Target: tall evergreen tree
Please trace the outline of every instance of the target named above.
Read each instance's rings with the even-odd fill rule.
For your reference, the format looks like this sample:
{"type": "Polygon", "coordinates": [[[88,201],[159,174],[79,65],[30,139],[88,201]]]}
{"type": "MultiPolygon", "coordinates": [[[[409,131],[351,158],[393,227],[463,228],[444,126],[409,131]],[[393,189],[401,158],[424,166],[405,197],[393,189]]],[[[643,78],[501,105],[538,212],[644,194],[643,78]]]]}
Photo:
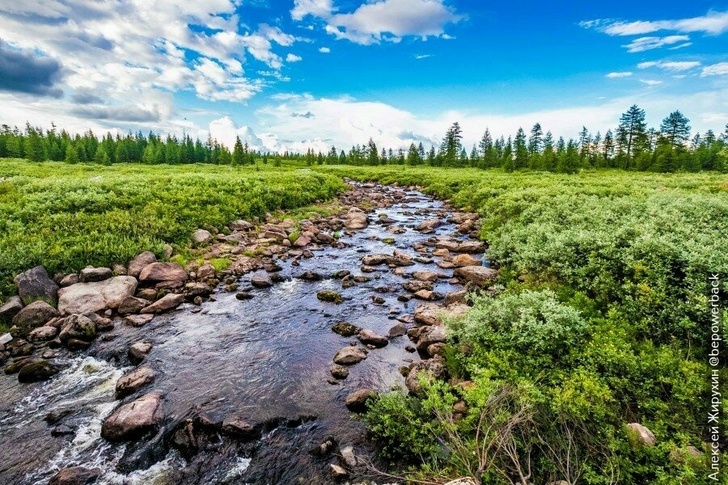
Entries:
{"type": "Polygon", "coordinates": [[[685,148],[684,147],[689,138],[691,128],[689,124],[689,119],[684,116],[680,111],[674,111],[667,116],[662,122],[660,129],[662,135],[668,142],[673,149],[685,148]]]}
{"type": "Polygon", "coordinates": [[[239,136],[236,136],[236,140],[234,146],[232,156],[232,165],[235,166],[243,165],[246,161],[245,150],[243,146],[242,142],[239,136]]]}
{"type": "Polygon", "coordinates": [[[455,122],[447,131],[441,145],[441,152],[443,160],[443,164],[446,166],[457,166],[460,153],[462,149],[461,139],[462,141],[462,130],[458,122],[455,122]]]}
{"type": "Polygon", "coordinates": [[[642,150],[644,149],[648,141],[645,117],[645,111],[636,105],[632,105],[620,118],[620,123],[617,132],[617,141],[621,150],[625,153],[628,159],[633,157],[642,150]]]}

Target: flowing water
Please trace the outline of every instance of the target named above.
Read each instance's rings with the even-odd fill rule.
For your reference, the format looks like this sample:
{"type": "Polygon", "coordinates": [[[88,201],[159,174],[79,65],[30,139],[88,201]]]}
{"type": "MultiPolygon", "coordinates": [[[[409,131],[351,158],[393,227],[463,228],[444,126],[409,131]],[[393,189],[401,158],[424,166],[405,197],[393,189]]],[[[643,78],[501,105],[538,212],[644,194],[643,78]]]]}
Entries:
{"type": "MultiPolygon", "coordinates": [[[[62,353],[57,359],[67,367],[48,382],[19,384],[15,375],[0,375],[0,483],[17,484],[45,483],[61,467],[80,465],[103,470],[98,483],[120,484],[177,483],[251,483],[255,484],[334,483],[327,466],[337,461],[334,455],[317,456],[308,451],[333,436],[341,448],[352,444],[356,452],[376,457],[376,447],[367,441],[362,423],[343,406],[346,394],[364,387],[384,391],[404,385],[398,369],[420,358],[404,349],[410,343],[406,336],[392,339],[387,347],[371,350],[366,360],[350,368],[349,378],[332,385],[329,370],[334,353],[354,340],[331,332],[331,325],[343,320],[386,336],[398,316],[412,313],[417,301],[399,302],[404,280],[385,265],[368,274],[373,280],[343,290],[339,279],[329,278],[314,283],[294,278],[307,270],[329,276],[342,269],[360,275],[361,256],[370,253],[389,253],[398,248],[414,256],[413,245],[438,235],[453,235],[455,226],[445,223],[433,234],[423,235],[413,228],[434,214],[448,216],[441,203],[414,191],[406,191],[400,203],[376,211],[386,215],[407,231],[395,236],[370,213],[370,227],[341,237],[344,249],[327,248],[293,266],[290,261],[278,261],[287,280],[268,289],[254,289],[252,300],[238,301],[233,293],[215,292],[215,301],[205,302],[199,312],[189,304],[138,329],[118,323],[111,333],[105,334],[83,353],[62,353]],[[130,345],[143,340],[155,344],[146,361],[157,371],[157,380],[138,394],[157,389],[164,394],[165,419],[158,435],[138,443],[119,445],[106,442],[100,435],[101,422],[118,406],[113,390],[117,379],[132,368],[125,354],[130,345]],[[213,433],[207,435],[199,453],[186,459],[169,444],[173,433],[186,420],[201,416],[215,423],[233,415],[263,428],[262,438],[250,443],[240,443],[213,433]],[[315,294],[324,288],[340,292],[345,300],[339,305],[319,301],[315,294]],[[385,304],[373,304],[372,295],[383,297],[385,304]],[[382,241],[393,237],[394,245],[382,241]]],[[[444,294],[461,288],[441,278],[434,289],[444,294]]],[[[407,274],[421,269],[448,273],[429,263],[406,267],[407,274]]],[[[241,287],[249,282],[251,274],[240,278],[241,287]]],[[[404,190],[378,186],[379,192],[404,190]]]]}

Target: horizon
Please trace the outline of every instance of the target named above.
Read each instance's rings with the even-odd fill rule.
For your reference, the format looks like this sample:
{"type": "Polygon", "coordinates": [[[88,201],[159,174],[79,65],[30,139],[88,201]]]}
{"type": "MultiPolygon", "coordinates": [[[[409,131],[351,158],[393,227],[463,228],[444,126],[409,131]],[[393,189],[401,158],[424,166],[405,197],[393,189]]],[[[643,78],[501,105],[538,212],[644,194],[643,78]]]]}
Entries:
{"type": "Polygon", "coordinates": [[[595,5],[546,5],[474,6],[463,1],[427,0],[384,0],[369,2],[318,0],[256,0],[243,3],[224,0],[180,7],[171,2],[156,2],[154,7],[131,1],[102,9],[94,2],[70,0],[47,5],[41,2],[0,6],[0,101],[5,106],[3,123],[24,127],[26,122],[48,129],[52,122],[72,133],[118,131],[183,135],[205,140],[208,133],[231,148],[236,136],[261,151],[305,153],[309,148],[325,153],[332,145],[343,150],[372,138],[378,145],[394,149],[420,143],[437,146],[448,127],[457,120],[463,128],[463,145],[469,150],[488,127],[494,137],[513,136],[519,127],[527,132],[536,122],[556,137],[576,138],[583,125],[593,134],[617,127],[620,115],[635,103],[646,111],[648,126],[656,127],[671,112],[679,110],[689,118],[693,134],[712,129],[719,135],[728,121],[728,54],[725,50],[728,15],[727,2],[659,3],[595,5]]]}

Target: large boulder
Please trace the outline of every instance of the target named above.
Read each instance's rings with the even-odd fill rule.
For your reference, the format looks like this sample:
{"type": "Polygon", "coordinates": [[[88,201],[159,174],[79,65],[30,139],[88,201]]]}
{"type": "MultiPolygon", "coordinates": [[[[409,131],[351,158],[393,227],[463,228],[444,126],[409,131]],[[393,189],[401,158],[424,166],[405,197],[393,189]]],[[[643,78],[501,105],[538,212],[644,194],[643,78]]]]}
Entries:
{"type": "Polygon", "coordinates": [[[191,239],[194,245],[202,245],[207,244],[212,241],[213,236],[210,232],[204,229],[198,229],[192,233],[191,239]]]}
{"type": "Polygon", "coordinates": [[[101,470],[97,468],[90,469],[80,466],[74,466],[72,467],[64,468],[57,472],[50,480],[49,485],[88,485],[96,482],[101,475],[101,470]]]}
{"type": "Polygon", "coordinates": [[[107,267],[88,267],[81,270],[79,274],[79,281],[83,283],[103,281],[112,277],[114,273],[112,269],[107,267]]]}
{"type": "Polygon", "coordinates": [[[414,313],[414,318],[415,322],[421,325],[441,325],[442,321],[441,316],[444,310],[440,305],[429,303],[427,304],[420,304],[416,306],[414,313]]]}
{"type": "Polygon", "coordinates": [[[347,213],[344,221],[344,225],[347,229],[354,230],[365,229],[368,225],[368,219],[366,214],[360,209],[353,207],[347,213]]]}
{"type": "Polygon", "coordinates": [[[27,340],[30,342],[42,342],[52,340],[58,335],[59,331],[56,327],[53,326],[43,325],[32,330],[28,335],[27,340]]]}
{"type": "Polygon", "coordinates": [[[355,346],[348,346],[339,350],[334,356],[333,360],[336,364],[343,365],[352,365],[362,361],[367,358],[367,351],[363,348],[355,346]]]}
{"type": "Polygon", "coordinates": [[[148,342],[138,342],[131,345],[128,351],[128,356],[132,363],[137,364],[143,361],[152,349],[153,345],[148,342]]]}
{"type": "Polygon", "coordinates": [[[60,368],[45,360],[38,361],[34,361],[22,366],[18,374],[18,381],[21,383],[29,383],[48,380],[49,379],[60,371],[60,368]]]}
{"type": "Polygon", "coordinates": [[[653,432],[644,425],[637,423],[630,423],[626,425],[628,437],[631,442],[644,446],[650,447],[655,445],[657,440],[653,432]]]}
{"type": "Polygon", "coordinates": [[[480,287],[486,286],[494,281],[498,275],[498,271],[491,268],[480,266],[467,266],[455,269],[454,276],[480,287]]]}
{"type": "Polygon", "coordinates": [[[366,404],[368,400],[372,399],[377,397],[377,393],[370,389],[360,389],[349,394],[345,399],[345,404],[348,409],[353,412],[362,412],[366,411],[366,404]]]}
{"type": "Polygon", "coordinates": [[[138,278],[142,270],[147,266],[157,261],[156,257],[154,253],[150,251],[145,251],[137,256],[129,262],[128,267],[127,274],[136,278],[138,278]]]}
{"type": "Polygon", "coordinates": [[[136,400],[120,407],[110,416],[104,420],[101,430],[102,437],[113,442],[118,442],[134,440],[157,428],[163,417],[163,398],[160,392],[151,392],[136,400]]]}
{"type": "Polygon", "coordinates": [[[452,259],[452,263],[457,267],[480,266],[482,266],[482,261],[479,259],[474,257],[469,254],[459,254],[452,259]]]}
{"type": "Polygon", "coordinates": [[[185,301],[185,296],[182,294],[176,294],[170,293],[150,305],[147,306],[140,311],[143,313],[150,313],[148,314],[158,313],[169,310],[175,308],[185,301]]]}
{"type": "Polygon", "coordinates": [[[456,252],[465,253],[481,253],[485,251],[485,244],[481,242],[475,241],[466,241],[461,243],[457,247],[456,252]]]}
{"type": "Polygon", "coordinates": [[[118,276],[103,281],[84,283],[79,283],[59,290],[59,301],[58,305],[60,313],[64,315],[102,312],[107,309],[117,309],[128,297],[133,296],[137,286],[137,280],[130,276],[118,276]]]}
{"type": "Polygon", "coordinates": [[[34,301],[25,307],[13,318],[12,323],[20,328],[21,334],[25,336],[29,334],[33,329],[41,326],[53,318],[57,317],[59,313],[57,310],[44,301],[34,301]]]}
{"type": "Polygon", "coordinates": [[[125,315],[135,313],[139,313],[143,308],[149,305],[149,301],[144,299],[135,297],[134,296],[130,296],[125,299],[118,308],[118,314],[125,315]]]}
{"type": "Polygon", "coordinates": [[[146,385],[151,383],[156,379],[156,374],[152,368],[147,365],[144,365],[124,375],[117,381],[115,389],[115,395],[116,399],[120,399],[132,394],[133,394],[146,385]]]}
{"type": "Polygon", "coordinates": [[[38,266],[18,275],[13,279],[18,289],[18,293],[24,304],[29,304],[35,301],[44,301],[53,306],[57,305],[58,291],[59,287],[49,276],[46,270],[43,266],[38,266]]]}
{"type": "Polygon", "coordinates": [[[157,262],[147,265],[140,273],[139,280],[146,283],[150,283],[170,281],[186,281],[188,277],[187,273],[182,266],[176,263],[166,263],[157,262]]]}
{"type": "Polygon", "coordinates": [[[389,342],[387,338],[377,334],[373,331],[368,329],[363,329],[359,332],[358,337],[361,342],[366,345],[371,345],[375,347],[382,347],[386,346],[389,342]]]}
{"type": "Polygon", "coordinates": [[[425,326],[419,334],[419,337],[417,343],[417,349],[421,351],[426,350],[429,346],[433,344],[446,342],[446,336],[445,327],[441,326],[425,326]]]}
{"type": "Polygon", "coordinates": [[[0,306],[0,325],[10,326],[14,317],[22,310],[23,306],[22,299],[18,296],[10,296],[4,305],[0,306]]]}
{"type": "Polygon", "coordinates": [[[72,341],[91,342],[96,336],[97,330],[96,323],[86,315],[75,314],[64,318],[60,323],[60,329],[59,338],[62,343],[67,345],[72,341]]]}

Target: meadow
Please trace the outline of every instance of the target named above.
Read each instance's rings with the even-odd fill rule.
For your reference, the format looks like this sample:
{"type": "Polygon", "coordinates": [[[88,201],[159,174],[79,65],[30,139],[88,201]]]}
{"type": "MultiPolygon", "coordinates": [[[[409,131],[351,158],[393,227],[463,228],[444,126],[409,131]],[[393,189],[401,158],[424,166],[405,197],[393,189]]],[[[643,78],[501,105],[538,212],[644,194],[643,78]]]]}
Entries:
{"type": "MultiPolygon", "coordinates": [[[[473,309],[463,318],[448,322],[451,342],[445,356],[452,383],[469,380],[467,387],[430,382],[419,400],[396,392],[382,397],[367,415],[368,423],[392,457],[417,463],[426,477],[476,476],[484,483],[545,483],[565,479],[570,483],[681,483],[690,484],[711,483],[706,419],[711,394],[707,358],[710,340],[709,274],[723,274],[722,294],[725,299],[728,262],[725,240],[728,230],[728,177],[714,173],[657,175],[615,171],[583,172],[575,176],[473,170],[332,168],[325,172],[384,183],[417,184],[428,192],[481,215],[483,222],[481,237],[489,243],[488,257],[502,272],[494,292],[473,297],[473,309]],[[656,435],[656,446],[642,446],[624,424],[634,422],[647,426],[656,435]],[[452,403],[463,400],[467,407],[466,415],[453,418],[452,403]]],[[[720,378],[728,377],[723,366],[720,378]]]]}
{"type": "Polygon", "coordinates": [[[55,162],[35,162],[17,159],[0,159],[0,294],[8,295],[15,291],[11,280],[15,275],[38,264],[44,264],[50,273],[78,271],[87,265],[104,266],[126,262],[142,251],[151,250],[162,256],[164,244],[171,244],[177,252],[190,248],[190,234],[197,228],[219,229],[235,220],[262,216],[271,211],[297,208],[331,198],[345,187],[339,177],[306,170],[205,165],[166,165],[116,164],[112,166],[55,162]]]}

